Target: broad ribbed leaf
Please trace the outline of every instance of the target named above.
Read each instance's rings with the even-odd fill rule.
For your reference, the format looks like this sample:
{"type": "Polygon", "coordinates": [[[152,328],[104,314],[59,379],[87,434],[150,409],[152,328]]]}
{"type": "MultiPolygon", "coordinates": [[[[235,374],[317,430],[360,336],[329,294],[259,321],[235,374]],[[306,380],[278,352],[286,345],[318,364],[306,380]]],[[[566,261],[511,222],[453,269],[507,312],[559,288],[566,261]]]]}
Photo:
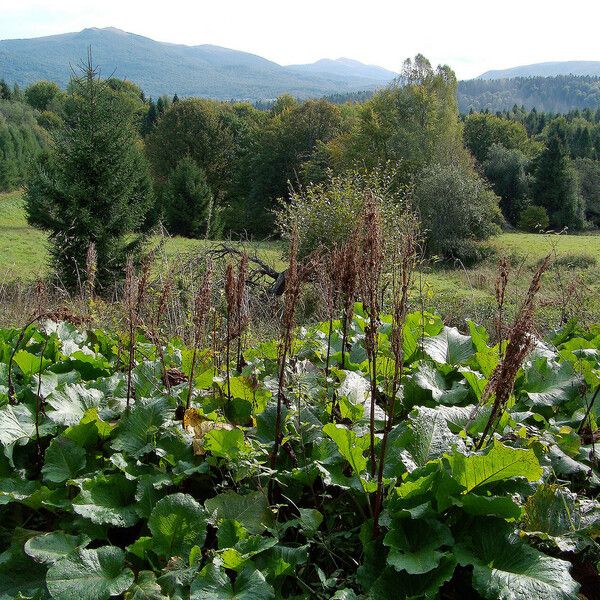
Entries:
{"type": "Polygon", "coordinates": [[[115,474],[113,475],[100,475],[90,480],[83,482],[80,493],[73,501],[73,510],[78,514],[89,519],[94,523],[105,524],[122,527],[129,527],[135,524],[139,518],[136,511],[135,500],[136,484],[122,475],[115,474]]]}
{"type": "Polygon", "coordinates": [[[467,456],[457,452],[451,455],[447,459],[450,465],[452,477],[469,492],[481,486],[516,477],[523,477],[530,481],[538,481],[541,477],[543,472],[533,450],[517,449],[505,446],[496,440],[490,451],[483,455],[474,454],[467,456]]]}
{"type": "Polygon", "coordinates": [[[438,335],[424,338],[423,343],[423,349],[434,361],[444,364],[456,365],[465,363],[475,352],[474,346],[470,336],[465,336],[459,333],[457,329],[453,327],[445,327],[438,335]]]}
{"type": "Polygon", "coordinates": [[[137,457],[153,449],[156,435],[162,425],[173,419],[175,412],[175,404],[173,399],[164,398],[156,399],[143,399],[137,402],[129,412],[122,416],[115,432],[115,438],[111,446],[116,450],[137,457]]]}
{"type": "Polygon", "coordinates": [[[569,401],[578,395],[580,391],[581,378],[575,371],[569,362],[564,362],[560,365],[544,358],[536,360],[526,372],[525,383],[523,387],[533,406],[557,406],[569,401]]]}
{"type": "Polygon", "coordinates": [[[134,580],[133,572],[129,568],[125,568],[124,559],[126,554],[120,549],[113,546],[105,546],[97,549],[87,550],[79,550],[75,555],[64,558],[53,564],[48,571],[47,578],[47,585],[52,597],[58,600],[107,600],[111,597],[121,594],[130,587],[134,580]]]}
{"type": "Polygon", "coordinates": [[[104,399],[104,395],[99,390],[93,389],[89,389],[80,384],[73,384],[71,385],[66,385],[61,388],[54,391],[47,399],[47,403],[51,406],[53,410],[48,412],[49,418],[62,425],[68,426],[78,424],[84,416],[87,410],[94,407],[100,407],[104,399]]]}
{"type": "Polygon", "coordinates": [[[581,551],[586,547],[593,544],[592,540],[600,535],[600,505],[598,501],[581,498],[568,490],[555,485],[544,485],[539,487],[533,495],[529,497],[525,505],[525,512],[522,526],[525,534],[551,541],[563,552],[576,552],[581,551]]]}
{"type": "Polygon", "coordinates": [[[268,600],[275,597],[273,589],[266,581],[261,572],[248,566],[237,576],[233,584],[226,573],[214,564],[210,564],[204,569],[192,584],[191,589],[190,600],[268,600]]]}
{"type": "Polygon", "coordinates": [[[369,435],[358,437],[356,433],[341,425],[337,425],[332,423],[327,423],[323,428],[323,432],[333,440],[343,458],[347,460],[356,475],[360,475],[365,470],[367,463],[367,459],[363,456],[364,452],[369,446],[369,435]]]}
{"type": "Polygon", "coordinates": [[[410,405],[439,403],[452,405],[457,404],[463,401],[469,393],[469,389],[464,383],[456,382],[448,383],[442,373],[437,369],[435,365],[429,362],[425,362],[420,364],[410,380],[406,394],[406,401],[410,402],[410,405]]]}
{"type": "Polygon", "coordinates": [[[63,437],[56,437],[51,442],[45,454],[44,464],[42,468],[42,473],[45,480],[57,483],[61,483],[74,478],[85,469],[86,461],[86,451],[67,438],[63,437]]]}
{"type": "Polygon", "coordinates": [[[125,595],[125,600],[169,600],[169,598],[163,594],[160,585],[157,583],[155,574],[151,571],[139,571],[136,582],[125,595]]]}
{"type": "Polygon", "coordinates": [[[206,511],[215,523],[224,519],[229,519],[239,522],[250,534],[259,534],[263,532],[266,527],[270,526],[273,522],[273,514],[269,507],[269,502],[265,495],[260,492],[252,492],[248,494],[242,495],[232,492],[226,492],[207,500],[205,504],[206,511]]]}
{"type": "Polygon", "coordinates": [[[389,531],[384,538],[384,544],[391,548],[386,561],[398,571],[403,570],[410,574],[416,575],[426,573],[438,567],[444,552],[438,550],[443,546],[451,546],[454,540],[448,527],[440,522],[429,520],[421,520],[404,519],[400,520],[394,520],[389,531]]]}
{"type": "Polygon", "coordinates": [[[67,556],[73,552],[78,548],[83,547],[91,540],[86,536],[75,536],[67,534],[63,532],[58,531],[33,537],[27,540],[24,548],[26,553],[38,562],[51,564],[67,556]]]}
{"type": "Polygon", "coordinates": [[[457,435],[451,432],[443,416],[439,411],[423,407],[418,407],[409,416],[411,435],[406,448],[417,466],[423,466],[429,461],[440,457],[454,446],[461,452],[465,449],[463,440],[457,435]]]}
{"type": "Polygon", "coordinates": [[[566,561],[547,556],[516,538],[510,538],[506,527],[498,526],[497,521],[478,521],[469,533],[469,540],[456,546],[454,552],[460,564],[473,566],[473,588],[488,600],[531,600],[541,598],[545,600],[577,600],[578,585],[571,577],[569,571],[571,564],[566,561]]]}
{"type": "Polygon", "coordinates": [[[149,529],[152,533],[153,547],[156,552],[166,558],[176,556],[187,557],[192,547],[196,545],[202,546],[206,535],[206,515],[203,507],[188,494],[176,493],[165,497],[156,503],[148,522],[149,529]]]}

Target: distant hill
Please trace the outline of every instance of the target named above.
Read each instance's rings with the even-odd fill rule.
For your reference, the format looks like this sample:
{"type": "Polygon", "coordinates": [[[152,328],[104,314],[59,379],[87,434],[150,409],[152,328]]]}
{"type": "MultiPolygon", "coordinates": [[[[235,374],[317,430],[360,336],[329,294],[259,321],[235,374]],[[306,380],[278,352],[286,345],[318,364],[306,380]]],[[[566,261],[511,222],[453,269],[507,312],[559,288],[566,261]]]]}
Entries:
{"type": "Polygon", "coordinates": [[[87,54],[88,47],[92,48],[94,62],[100,66],[103,74],[129,79],[139,85],[147,94],[155,97],[164,94],[184,96],[200,96],[222,99],[265,100],[286,93],[302,98],[375,89],[394,79],[395,73],[347,59],[319,61],[311,65],[297,65],[285,67],[256,55],[211,45],[190,46],[158,42],[149,38],[112,28],[89,28],[79,32],[30,39],[0,40],[0,78],[24,86],[42,79],[52,80],[64,87],[68,83],[71,65],[76,66],[87,54]]]}
{"type": "Polygon", "coordinates": [[[563,61],[561,62],[547,62],[521,66],[500,70],[491,70],[484,73],[477,78],[485,80],[524,77],[551,77],[563,75],[588,76],[596,76],[600,77],[600,61],[563,61]]]}
{"type": "Polygon", "coordinates": [[[386,84],[395,78],[398,74],[378,66],[372,65],[367,65],[358,61],[346,58],[340,58],[335,60],[329,59],[322,59],[314,63],[309,64],[291,65],[286,68],[301,73],[310,73],[328,75],[332,75],[344,78],[348,77],[363,78],[377,81],[381,84],[386,84]]]}
{"type": "Polygon", "coordinates": [[[515,105],[549,112],[562,113],[575,109],[600,109],[600,77],[585,76],[561,75],[553,77],[520,77],[500,79],[476,79],[460,82],[458,88],[458,100],[459,108],[462,113],[488,110],[492,112],[510,109],[515,105]]]}

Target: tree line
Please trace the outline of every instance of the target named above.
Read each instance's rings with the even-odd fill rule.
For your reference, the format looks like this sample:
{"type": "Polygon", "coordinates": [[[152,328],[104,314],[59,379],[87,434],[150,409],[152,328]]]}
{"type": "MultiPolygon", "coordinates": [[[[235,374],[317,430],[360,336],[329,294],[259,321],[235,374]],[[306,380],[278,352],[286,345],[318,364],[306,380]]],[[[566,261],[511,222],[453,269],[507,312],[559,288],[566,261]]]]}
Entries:
{"type": "Polygon", "coordinates": [[[457,79],[449,67],[433,67],[423,56],[405,62],[400,79],[368,98],[341,103],[319,98],[302,102],[285,95],[261,109],[248,103],[172,97],[148,98],[133,82],[101,78],[91,63],[73,78],[66,92],[49,82],[39,82],[17,93],[2,101],[27,111],[48,140],[41,144],[29,176],[12,185],[27,184],[27,204],[30,223],[50,231],[56,260],[66,280],[85,277],[85,261],[91,243],[106,273],[98,278],[108,280],[149,231],[160,222],[173,234],[195,237],[216,237],[235,234],[261,238],[282,234],[281,214],[314,223],[352,218],[352,211],[342,210],[352,192],[339,192],[357,181],[356,173],[379,173],[379,192],[409,201],[418,213],[430,253],[472,262],[481,256],[481,242],[507,224],[530,229],[542,226],[583,228],[599,214],[595,206],[597,154],[574,158],[571,131],[586,122],[592,141],[596,115],[559,117],[538,112],[535,125],[531,114],[517,109],[507,114],[474,113],[462,119],[457,104],[457,79]],[[289,212],[289,206],[304,208],[289,212]]]}

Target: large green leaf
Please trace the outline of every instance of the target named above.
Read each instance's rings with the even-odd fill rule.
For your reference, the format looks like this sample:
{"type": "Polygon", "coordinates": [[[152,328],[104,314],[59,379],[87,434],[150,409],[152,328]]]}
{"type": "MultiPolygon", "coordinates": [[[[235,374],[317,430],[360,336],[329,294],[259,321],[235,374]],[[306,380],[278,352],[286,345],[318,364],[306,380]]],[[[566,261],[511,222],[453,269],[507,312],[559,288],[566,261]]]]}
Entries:
{"type": "Polygon", "coordinates": [[[58,600],[107,600],[111,597],[121,594],[130,587],[134,580],[133,572],[124,565],[125,553],[120,549],[113,546],[106,546],[96,549],[84,549],[55,563],[49,568],[47,576],[47,585],[52,597],[58,600]]]}
{"type": "Polygon", "coordinates": [[[244,449],[245,444],[244,435],[241,429],[235,428],[233,429],[214,429],[205,434],[204,439],[204,448],[213,455],[219,457],[232,459],[239,455],[244,449]]]}
{"type": "Polygon", "coordinates": [[[438,335],[424,338],[423,343],[423,349],[434,361],[444,364],[456,365],[465,363],[475,352],[474,346],[470,336],[465,336],[459,333],[457,329],[453,327],[445,327],[438,335]]]}
{"type": "Polygon", "coordinates": [[[580,552],[586,547],[593,544],[593,539],[600,536],[600,505],[598,501],[582,498],[578,498],[576,494],[558,486],[545,484],[539,487],[533,495],[529,497],[525,505],[525,512],[522,525],[524,534],[553,542],[562,552],[580,552]]]}
{"type": "Polygon", "coordinates": [[[173,419],[176,406],[174,399],[168,398],[140,399],[128,413],[122,416],[116,429],[114,440],[112,444],[113,449],[138,457],[153,449],[157,433],[164,424],[173,419]]]}
{"type": "Polygon", "coordinates": [[[526,392],[533,406],[558,406],[576,397],[580,392],[581,378],[567,361],[559,365],[545,358],[539,358],[532,363],[525,373],[525,382],[522,389],[526,392]]]}
{"type": "Polygon", "coordinates": [[[19,350],[15,355],[13,360],[28,380],[35,374],[37,374],[42,371],[51,364],[50,360],[35,355],[25,350],[19,350]]]}
{"type": "Polygon", "coordinates": [[[464,383],[455,381],[450,383],[446,381],[444,374],[431,362],[425,362],[418,365],[407,386],[405,401],[411,405],[439,403],[452,405],[462,402],[469,393],[469,389],[464,383]]]}
{"type": "Polygon", "coordinates": [[[230,491],[218,495],[205,502],[206,511],[216,524],[219,520],[229,519],[239,522],[250,534],[260,534],[273,523],[274,518],[267,498],[264,493],[258,491],[243,495],[230,491]]]}
{"type": "Polygon", "coordinates": [[[479,487],[516,477],[523,477],[530,481],[538,481],[541,477],[543,472],[533,450],[529,449],[525,450],[508,447],[495,440],[492,447],[485,455],[475,454],[469,456],[456,452],[447,457],[453,479],[463,486],[467,493],[479,487]]]}
{"type": "Polygon", "coordinates": [[[42,468],[42,474],[46,480],[56,483],[62,483],[77,476],[85,468],[86,462],[86,451],[67,438],[60,436],[52,440],[45,454],[44,464],[42,468]]]}
{"type": "MultiPolygon", "coordinates": [[[[35,421],[35,411],[26,404],[19,404],[15,406],[7,405],[0,409],[0,442],[4,447],[4,454],[12,461],[13,450],[15,446],[26,445],[30,439],[34,437],[36,432],[35,421]]],[[[52,431],[53,425],[47,422],[43,415],[40,415],[40,435],[43,436],[52,431]]]]}
{"type": "Polygon", "coordinates": [[[38,562],[52,564],[69,555],[77,549],[81,547],[85,547],[90,540],[87,536],[76,536],[57,531],[33,537],[27,540],[24,547],[26,553],[38,562]]]}
{"type": "Polygon", "coordinates": [[[101,406],[105,397],[100,391],[93,389],[89,389],[80,384],[70,384],[58,389],[48,396],[47,403],[51,406],[53,410],[48,412],[49,418],[58,423],[66,426],[78,424],[84,416],[88,409],[101,406]]]}
{"type": "Polygon", "coordinates": [[[149,529],[152,533],[153,547],[157,553],[167,558],[175,556],[187,557],[192,547],[196,545],[202,546],[206,535],[206,515],[203,507],[188,494],[176,493],[165,497],[158,501],[153,510],[148,522],[149,529]]]}
{"type": "Polygon", "coordinates": [[[267,600],[275,597],[273,589],[266,581],[261,572],[248,566],[237,576],[233,584],[226,573],[215,564],[211,564],[204,568],[191,587],[190,600],[267,600]]]}
{"type": "Polygon", "coordinates": [[[341,425],[337,425],[332,423],[327,423],[323,428],[323,432],[333,440],[343,458],[347,460],[356,475],[360,475],[365,469],[367,464],[367,459],[363,456],[364,452],[369,446],[369,435],[358,437],[355,432],[341,425]]]}
{"type": "Polygon", "coordinates": [[[440,457],[454,446],[458,451],[465,451],[464,441],[457,435],[451,432],[442,413],[436,410],[418,406],[409,416],[409,421],[411,436],[407,443],[406,449],[409,453],[417,466],[423,466],[429,461],[440,457]]]}
{"type": "Polygon", "coordinates": [[[78,514],[89,519],[94,523],[105,524],[122,527],[129,527],[135,524],[139,518],[136,510],[135,501],[136,483],[119,474],[99,475],[92,479],[84,481],[81,485],[81,490],[79,494],[73,501],[73,510],[78,514]]]}
{"type": "Polygon", "coordinates": [[[169,600],[169,598],[163,594],[161,587],[157,582],[155,574],[151,571],[139,571],[136,582],[125,594],[125,600],[169,600]]]}
{"type": "Polygon", "coordinates": [[[454,540],[448,527],[438,521],[428,520],[397,519],[393,521],[390,530],[384,538],[384,544],[391,548],[386,561],[399,571],[403,570],[410,574],[417,575],[426,573],[438,567],[445,552],[439,550],[443,546],[451,546],[454,540]]]}
{"type": "Polygon", "coordinates": [[[571,577],[569,571],[571,565],[566,561],[550,557],[525,544],[517,538],[510,537],[508,527],[499,525],[497,521],[480,520],[468,533],[468,540],[454,547],[454,552],[460,564],[473,566],[473,588],[488,600],[530,600],[540,598],[547,600],[577,600],[578,585],[571,577]]]}
{"type": "Polygon", "coordinates": [[[36,562],[23,551],[23,540],[14,539],[19,536],[19,530],[17,530],[9,548],[0,554],[0,600],[13,600],[21,595],[25,598],[47,599],[48,595],[45,588],[46,567],[36,562]]]}

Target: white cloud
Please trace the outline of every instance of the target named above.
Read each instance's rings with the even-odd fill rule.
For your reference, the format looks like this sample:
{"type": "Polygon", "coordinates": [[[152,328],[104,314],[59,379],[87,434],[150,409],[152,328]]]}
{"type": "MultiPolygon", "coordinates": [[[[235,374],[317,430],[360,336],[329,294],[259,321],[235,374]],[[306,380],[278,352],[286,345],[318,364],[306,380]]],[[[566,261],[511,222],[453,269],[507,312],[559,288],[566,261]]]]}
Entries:
{"type": "Polygon", "coordinates": [[[502,3],[470,0],[430,0],[412,4],[399,0],[306,0],[299,2],[284,0],[222,0],[218,2],[199,0],[138,1],[116,0],[91,1],[87,0],[19,0],[0,0],[0,38],[29,37],[74,31],[91,26],[113,26],[164,41],[192,44],[212,43],[256,53],[283,64],[314,61],[320,58],[346,56],[398,70],[404,58],[422,52],[434,62],[450,63],[460,77],[471,77],[489,69],[553,60],[600,60],[600,49],[597,44],[597,26],[600,16],[600,4],[593,0],[574,0],[567,5],[561,0],[549,0],[545,2],[506,0],[502,3]]]}

